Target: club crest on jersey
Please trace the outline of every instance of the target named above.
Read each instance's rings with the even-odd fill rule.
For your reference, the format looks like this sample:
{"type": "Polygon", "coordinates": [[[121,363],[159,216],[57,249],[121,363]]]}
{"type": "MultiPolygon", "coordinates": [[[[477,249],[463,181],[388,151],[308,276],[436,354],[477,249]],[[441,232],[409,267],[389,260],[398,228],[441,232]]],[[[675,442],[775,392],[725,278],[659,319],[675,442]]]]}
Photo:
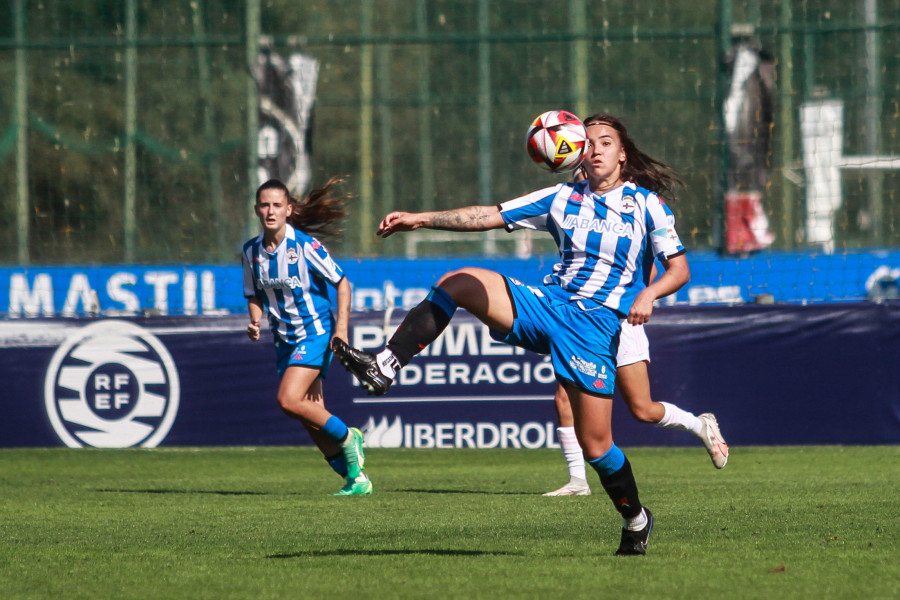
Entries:
{"type": "Polygon", "coordinates": [[[624,197],[621,204],[620,208],[622,213],[633,213],[636,207],[636,204],[633,197],[624,197]]]}
{"type": "Polygon", "coordinates": [[[299,256],[295,248],[288,248],[286,255],[286,259],[287,263],[292,265],[297,263],[299,260],[299,256]]]}

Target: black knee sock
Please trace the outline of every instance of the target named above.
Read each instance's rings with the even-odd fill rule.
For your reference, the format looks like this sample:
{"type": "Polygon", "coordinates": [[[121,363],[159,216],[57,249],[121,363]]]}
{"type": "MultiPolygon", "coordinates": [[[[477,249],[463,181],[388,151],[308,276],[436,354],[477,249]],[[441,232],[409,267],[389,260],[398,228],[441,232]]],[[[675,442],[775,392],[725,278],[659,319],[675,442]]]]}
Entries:
{"type": "Polygon", "coordinates": [[[389,341],[387,347],[404,367],[412,358],[437,338],[448,325],[455,310],[456,306],[448,294],[438,287],[433,287],[428,297],[410,311],[389,341]]]}
{"type": "Polygon", "coordinates": [[[640,512],[642,508],[638,495],[637,487],[630,464],[626,457],[624,464],[618,471],[606,476],[601,476],[601,483],[618,511],[624,518],[629,519],[636,517],[640,512]]]}
{"type": "Polygon", "coordinates": [[[408,364],[412,358],[428,345],[436,339],[449,323],[450,317],[442,310],[429,300],[425,300],[411,310],[389,341],[387,347],[391,350],[402,366],[408,364]]]}

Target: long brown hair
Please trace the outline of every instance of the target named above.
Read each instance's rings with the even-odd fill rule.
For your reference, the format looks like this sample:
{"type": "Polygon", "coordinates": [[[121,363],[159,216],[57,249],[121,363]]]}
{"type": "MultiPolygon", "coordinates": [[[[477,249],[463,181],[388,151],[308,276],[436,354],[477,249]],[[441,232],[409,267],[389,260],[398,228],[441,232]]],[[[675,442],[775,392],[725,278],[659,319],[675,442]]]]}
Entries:
{"type": "Polygon", "coordinates": [[[256,192],[256,199],[258,204],[262,190],[276,189],[284,192],[292,207],[292,212],[287,221],[294,227],[310,235],[321,237],[334,237],[343,233],[343,229],[337,223],[348,215],[347,201],[352,197],[348,194],[341,194],[336,188],[346,181],[343,177],[336,176],[329,179],[324,186],[311,190],[303,200],[299,201],[291,195],[285,184],[276,179],[271,179],[262,184],[256,192]]]}
{"type": "Polygon", "coordinates": [[[623,166],[621,175],[623,180],[632,181],[640,186],[656,193],[667,201],[675,200],[675,186],[684,186],[683,182],[677,177],[674,169],[668,165],[651,157],[639,149],[628,133],[624,125],[617,117],[602,113],[597,113],[583,120],[584,125],[604,124],[611,127],[617,131],[626,154],[626,160],[623,166]]]}

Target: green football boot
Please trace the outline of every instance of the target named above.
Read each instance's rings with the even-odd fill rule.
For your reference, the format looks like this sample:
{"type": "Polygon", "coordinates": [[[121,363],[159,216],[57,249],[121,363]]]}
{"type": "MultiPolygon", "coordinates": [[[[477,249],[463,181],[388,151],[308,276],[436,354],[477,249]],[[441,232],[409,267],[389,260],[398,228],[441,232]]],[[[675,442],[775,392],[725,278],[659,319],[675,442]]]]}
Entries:
{"type": "Polygon", "coordinates": [[[365,480],[361,481],[348,480],[345,486],[343,487],[337,492],[332,495],[336,496],[367,495],[373,494],[373,484],[367,477],[365,480]]]}
{"type": "Polygon", "coordinates": [[[363,435],[360,430],[354,427],[349,429],[347,438],[341,445],[346,460],[348,481],[355,481],[363,471],[365,466],[365,457],[363,448],[364,440],[363,435]]]}

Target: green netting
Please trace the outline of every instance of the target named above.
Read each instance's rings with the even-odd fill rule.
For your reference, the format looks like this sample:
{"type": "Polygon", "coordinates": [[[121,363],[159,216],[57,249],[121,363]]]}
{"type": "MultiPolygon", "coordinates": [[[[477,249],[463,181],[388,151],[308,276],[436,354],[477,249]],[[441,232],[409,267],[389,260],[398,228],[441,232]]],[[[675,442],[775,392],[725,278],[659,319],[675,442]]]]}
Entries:
{"type": "MultiPolygon", "coordinates": [[[[250,138],[248,46],[258,43],[285,55],[300,50],[319,61],[319,74],[312,135],[313,185],[344,173],[356,203],[345,237],[330,244],[344,254],[403,254],[402,240],[375,241],[371,230],[384,212],[396,208],[442,208],[503,200],[558,180],[528,164],[522,145],[526,124],[541,111],[559,107],[582,113],[604,111],[620,115],[644,150],[676,167],[687,185],[675,204],[681,235],[691,249],[718,249],[722,242],[724,148],[720,108],[727,81],[722,59],[735,24],[750,24],[754,37],[775,60],[777,87],[769,176],[763,200],[777,248],[807,248],[804,230],[805,188],[798,109],[803,102],[822,95],[844,102],[844,154],[897,157],[900,116],[900,0],[680,1],[640,0],[544,2],[529,0],[320,0],[309,1],[147,0],[11,0],[0,8],[0,123],[0,263],[47,263],[232,261],[248,230],[248,199],[255,186],[250,138]],[[18,165],[27,163],[27,186],[18,187],[18,165]],[[129,78],[134,78],[134,106],[129,108],[129,78]],[[27,115],[18,111],[24,90],[27,115]],[[16,136],[27,127],[24,145],[16,136]]],[[[842,204],[835,215],[837,247],[891,246],[900,243],[900,176],[894,168],[843,171],[842,204]]],[[[431,248],[434,253],[471,252],[472,243],[431,248]]]]}

